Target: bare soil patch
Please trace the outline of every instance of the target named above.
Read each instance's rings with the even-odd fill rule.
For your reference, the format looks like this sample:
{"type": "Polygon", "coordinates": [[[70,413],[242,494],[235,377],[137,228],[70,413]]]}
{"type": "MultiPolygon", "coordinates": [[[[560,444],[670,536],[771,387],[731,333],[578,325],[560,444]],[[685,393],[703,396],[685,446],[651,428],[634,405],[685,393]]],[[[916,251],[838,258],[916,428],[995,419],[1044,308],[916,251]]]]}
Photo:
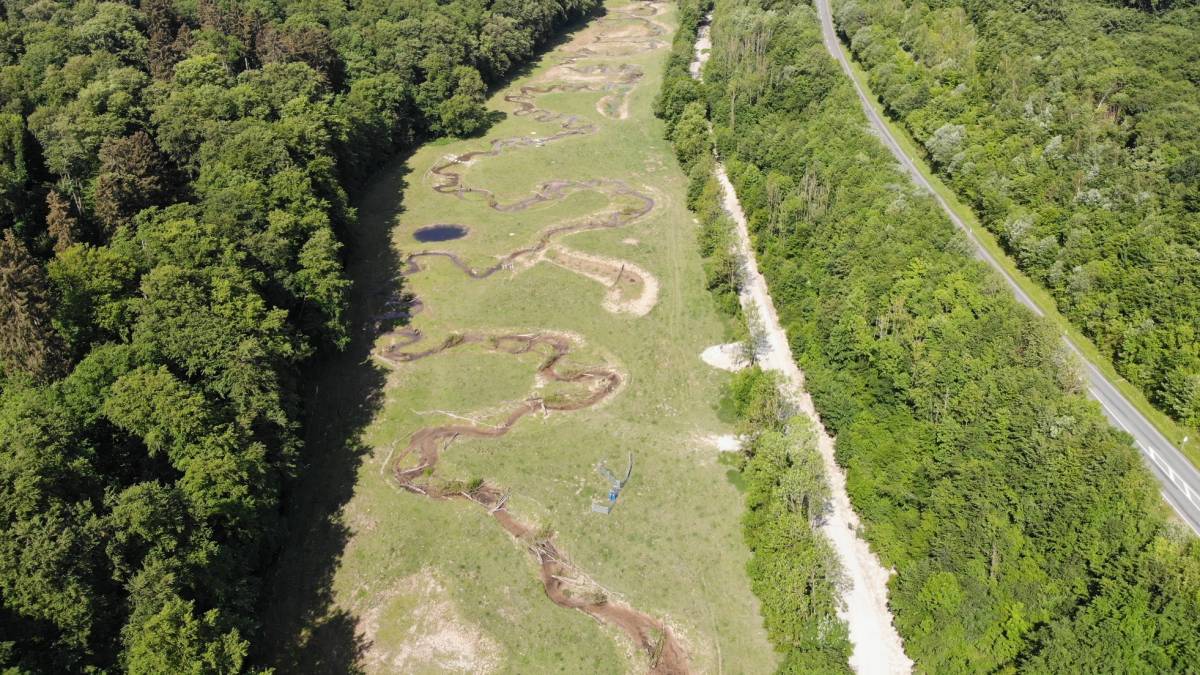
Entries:
{"type": "Polygon", "coordinates": [[[571,270],[605,285],[607,289],[603,307],[611,313],[627,313],[642,317],[649,313],[657,303],[659,288],[658,280],[647,271],[627,261],[574,251],[557,245],[546,252],[545,259],[565,269],[571,270]]]}
{"type": "Polygon", "coordinates": [[[368,673],[403,673],[424,670],[464,673],[492,673],[500,666],[500,646],[464,617],[452,601],[446,589],[430,570],[423,570],[402,580],[386,591],[373,597],[374,604],[363,611],[357,625],[357,631],[366,646],[362,663],[368,673]],[[407,616],[411,623],[400,644],[384,646],[376,639],[388,612],[398,602],[413,607],[407,616]]]}
{"type": "Polygon", "coordinates": [[[727,343],[729,344],[714,345],[707,348],[701,353],[701,359],[712,367],[732,372],[737,372],[749,366],[750,362],[743,343],[727,343]]]}

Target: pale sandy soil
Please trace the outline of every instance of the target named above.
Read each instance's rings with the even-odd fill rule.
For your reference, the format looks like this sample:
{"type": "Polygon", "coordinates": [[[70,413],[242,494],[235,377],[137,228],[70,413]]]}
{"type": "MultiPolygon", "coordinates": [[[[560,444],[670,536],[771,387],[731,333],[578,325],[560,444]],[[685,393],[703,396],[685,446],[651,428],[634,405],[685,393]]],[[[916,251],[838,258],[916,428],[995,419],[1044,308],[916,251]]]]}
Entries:
{"type": "Polygon", "coordinates": [[[643,316],[649,313],[659,301],[659,283],[655,276],[637,265],[623,260],[577,251],[557,244],[543,257],[546,261],[582,275],[606,286],[607,290],[602,304],[605,310],[614,313],[627,313],[636,316],[643,316]],[[637,295],[630,296],[635,290],[637,295]]]}
{"type": "Polygon", "coordinates": [[[733,372],[739,371],[749,366],[749,360],[746,356],[743,343],[727,343],[729,344],[714,345],[707,348],[701,353],[701,358],[704,362],[712,367],[733,372]]]}
{"type": "Polygon", "coordinates": [[[404,673],[422,670],[461,673],[492,673],[500,666],[499,645],[476,626],[464,618],[452,602],[446,589],[429,570],[423,571],[401,580],[390,590],[374,598],[375,604],[362,613],[357,629],[366,644],[363,662],[368,673],[404,673]],[[411,606],[412,624],[403,641],[393,649],[384,648],[375,641],[384,615],[391,603],[399,600],[411,606]]]}
{"type": "MultiPolygon", "coordinates": [[[[895,628],[887,600],[887,582],[893,571],[884,568],[865,540],[858,536],[860,522],[847,495],[845,473],[835,460],[833,439],[826,430],[804,385],[804,375],[793,359],[786,334],[780,323],[765,279],[759,272],[748,232],[746,218],[722,164],[717,162],[716,172],[722,191],[723,205],[736,224],[736,248],[742,263],[740,302],[747,316],[756,317],[761,325],[750,327],[758,337],[754,342],[756,360],[763,369],[777,371],[784,376],[788,395],[798,410],[809,418],[817,435],[818,446],[831,492],[831,511],[821,530],[832,544],[849,584],[843,594],[839,617],[846,622],[853,648],[849,666],[858,673],[911,673],[914,664],[904,652],[902,640],[895,628]]],[[[701,29],[691,70],[693,77],[699,78],[711,44],[707,25],[701,29]]]]}
{"type": "Polygon", "coordinates": [[[735,452],[741,450],[743,443],[742,438],[732,434],[710,436],[708,439],[719,452],[735,452]]]}

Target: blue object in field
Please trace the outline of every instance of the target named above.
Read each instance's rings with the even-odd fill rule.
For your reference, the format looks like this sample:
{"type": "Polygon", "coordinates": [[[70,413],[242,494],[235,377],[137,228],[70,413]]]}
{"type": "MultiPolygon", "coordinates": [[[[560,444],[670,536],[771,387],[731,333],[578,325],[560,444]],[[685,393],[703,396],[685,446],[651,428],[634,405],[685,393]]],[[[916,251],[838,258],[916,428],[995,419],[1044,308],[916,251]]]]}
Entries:
{"type": "Polygon", "coordinates": [[[613,489],[609,493],[609,501],[614,503],[617,499],[619,494],[619,490],[613,489]]]}

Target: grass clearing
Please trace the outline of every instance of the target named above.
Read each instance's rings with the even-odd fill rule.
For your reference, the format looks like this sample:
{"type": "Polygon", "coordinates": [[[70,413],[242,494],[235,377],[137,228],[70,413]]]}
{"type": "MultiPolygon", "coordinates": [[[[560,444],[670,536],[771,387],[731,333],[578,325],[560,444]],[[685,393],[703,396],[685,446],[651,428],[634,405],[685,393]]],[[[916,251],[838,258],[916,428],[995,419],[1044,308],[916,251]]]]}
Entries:
{"type": "MultiPolygon", "coordinates": [[[[658,89],[670,34],[657,49],[590,58],[575,63],[636,64],[644,75],[628,92],[628,118],[605,117],[596,107],[604,92],[555,93],[533,99],[539,107],[585,116],[597,132],[479,158],[462,173],[466,185],[491,189],[502,202],[525,198],[546,180],[616,179],[655,200],[654,210],[624,226],[569,234],[553,242],[580,253],[625,261],[653,275],[660,288],[655,307],[644,316],[604,311],[605,285],[547,261],[472,280],[446,258],[427,258],[404,284],[425,306],[410,324],[425,337],[409,351],[430,348],[455,332],[561,332],[576,338],[559,372],[605,365],[622,374],[623,386],[594,408],[525,416],[502,438],[456,440],[442,454],[436,472],[441,480],[485,481],[512,493],[506,510],[526,524],[555,532],[555,545],[606,594],[668,625],[696,672],[769,672],[777,665],[744,569],[749,556],[740,533],[743,499],[700,436],[731,433],[718,409],[727,375],[700,360],[704,347],[727,341],[731,331],[706,292],[696,242],[697,226],[683,203],[686,182],[649,108],[658,89]],[[609,517],[590,511],[609,489],[595,466],[621,471],[632,452],[634,474],[609,517]]],[[[379,389],[368,405],[337,366],[323,374],[315,405],[327,404],[331,427],[354,411],[360,422],[343,433],[313,432],[309,486],[318,494],[323,474],[345,483],[295,518],[299,532],[280,565],[275,594],[309,597],[275,599],[265,615],[279,624],[274,642],[287,652],[275,660],[289,671],[318,670],[320,664],[357,662],[371,672],[395,671],[400,653],[405,672],[444,672],[474,653],[478,671],[595,673],[645,670],[649,661],[621,631],[549,601],[532,557],[480,507],[467,501],[437,501],[398,489],[389,468],[415,431],[433,425],[462,423],[461,415],[491,425],[508,405],[535,394],[570,396],[572,386],[540,382],[535,373],[544,354],[507,355],[473,344],[393,368],[364,359],[374,337],[359,335],[356,372],[379,389]],[[432,600],[450,620],[435,622],[408,598],[414,585],[440,589],[432,600]],[[437,630],[460,641],[459,650],[421,651],[437,630]]],[[[487,148],[491,139],[554,133],[558,124],[509,115],[482,138],[427,145],[383,175],[360,205],[361,248],[387,233],[389,263],[362,264],[355,271],[360,313],[395,291],[394,270],[406,254],[424,250],[452,251],[477,268],[536,240],[543,229],[625,207],[629,200],[588,189],[517,212],[497,212],[481,201],[435,192],[430,168],[447,156],[487,148]],[[419,227],[448,221],[472,228],[463,239],[421,245],[410,236],[419,227]]],[[[553,83],[566,52],[590,43],[605,20],[594,20],[491,101],[494,109],[512,112],[504,97],[526,83],[553,83]]],[[[674,6],[662,3],[656,22],[675,26],[674,6]]]]}

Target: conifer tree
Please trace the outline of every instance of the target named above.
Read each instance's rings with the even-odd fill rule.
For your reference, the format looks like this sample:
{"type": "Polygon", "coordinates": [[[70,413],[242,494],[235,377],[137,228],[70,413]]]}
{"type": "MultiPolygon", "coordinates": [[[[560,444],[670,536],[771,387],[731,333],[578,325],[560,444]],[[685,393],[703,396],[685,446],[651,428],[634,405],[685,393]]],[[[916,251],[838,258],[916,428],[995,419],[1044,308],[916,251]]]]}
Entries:
{"type": "Polygon", "coordinates": [[[119,227],[126,224],[141,210],[151,205],[163,194],[165,165],[150,136],[142,130],[124,138],[106,140],[100,150],[101,165],[94,195],[96,217],[102,224],[106,238],[119,227]]]}
{"type": "Polygon", "coordinates": [[[10,228],[0,240],[0,363],[7,372],[24,372],[40,379],[52,375],[58,370],[59,349],[57,337],[51,326],[48,299],[48,281],[44,271],[10,228]]]}
{"type": "Polygon", "coordinates": [[[151,74],[156,80],[166,80],[170,78],[175,63],[179,60],[181,52],[176,42],[178,20],[170,0],[145,0],[140,7],[147,27],[148,39],[148,63],[151,74]]]}
{"type": "Polygon", "coordinates": [[[76,218],[70,213],[70,203],[62,194],[55,190],[51,190],[47,195],[47,229],[54,241],[54,253],[60,253],[76,243],[78,231],[76,218]]]}

